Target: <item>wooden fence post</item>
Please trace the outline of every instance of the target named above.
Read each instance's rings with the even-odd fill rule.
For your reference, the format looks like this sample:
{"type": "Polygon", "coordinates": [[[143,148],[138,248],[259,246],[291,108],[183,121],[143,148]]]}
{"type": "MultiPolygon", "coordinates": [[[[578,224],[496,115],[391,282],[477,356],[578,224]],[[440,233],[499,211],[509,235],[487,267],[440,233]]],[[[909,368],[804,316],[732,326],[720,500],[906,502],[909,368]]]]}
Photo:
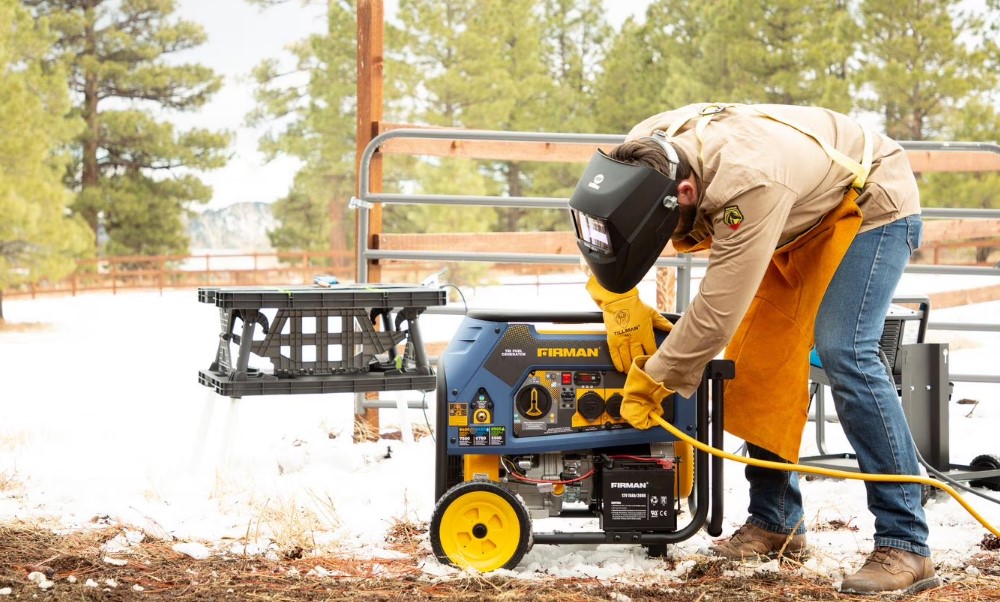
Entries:
{"type": "Polygon", "coordinates": [[[675,312],[677,307],[676,290],[677,276],[675,267],[656,268],[656,309],[662,312],[675,312]]]}
{"type": "MultiPolygon", "coordinates": [[[[364,150],[376,134],[377,128],[383,117],[383,53],[384,7],[382,0],[357,0],[357,114],[356,137],[356,174],[360,175],[361,158],[364,150]]],[[[382,227],[382,206],[377,204],[369,210],[369,225],[368,240],[362,241],[360,228],[356,237],[358,245],[358,262],[363,260],[360,254],[360,245],[365,244],[373,248],[382,227]]],[[[366,408],[363,414],[355,414],[355,439],[359,433],[379,433],[379,409],[366,408]]],[[[382,192],[382,158],[377,152],[372,159],[369,170],[369,191],[382,192]]],[[[380,266],[371,264],[368,268],[368,282],[377,282],[381,280],[380,266]]],[[[366,399],[377,398],[377,394],[367,393],[366,399]]],[[[356,193],[360,193],[360,179],[358,179],[356,193]]]]}

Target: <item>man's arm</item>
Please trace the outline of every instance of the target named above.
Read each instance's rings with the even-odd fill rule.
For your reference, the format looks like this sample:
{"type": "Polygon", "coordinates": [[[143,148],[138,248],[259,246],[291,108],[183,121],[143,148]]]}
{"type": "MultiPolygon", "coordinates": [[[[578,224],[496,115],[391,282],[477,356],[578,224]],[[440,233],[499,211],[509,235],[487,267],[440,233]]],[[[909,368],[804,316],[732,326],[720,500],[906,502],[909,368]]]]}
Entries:
{"type": "Polygon", "coordinates": [[[749,307],[777,246],[789,213],[798,195],[780,184],[770,181],[761,181],[725,202],[711,215],[713,234],[708,266],[698,294],[658,350],[646,363],[645,369],[650,376],[684,396],[693,394],[701,380],[705,365],[722,351],[732,337],[749,307]]]}

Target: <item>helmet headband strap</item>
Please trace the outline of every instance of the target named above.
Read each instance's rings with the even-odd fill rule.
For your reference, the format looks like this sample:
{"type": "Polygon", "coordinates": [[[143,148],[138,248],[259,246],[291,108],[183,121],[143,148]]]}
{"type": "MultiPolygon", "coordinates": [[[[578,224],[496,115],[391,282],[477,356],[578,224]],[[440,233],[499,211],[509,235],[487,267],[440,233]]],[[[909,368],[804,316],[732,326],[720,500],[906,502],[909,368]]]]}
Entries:
{"type": "MultiPolygon", "coordinates": [[[[661,130],[654,130],[649,137],[642,138],[651,140],[657,143],[663,150],[666,156],[668,164],[668,173],[664,174],[672,180],[676,181],[679,162],[679,157],[676,151],[671,144],[667,141],[667,137],[665,132],[661,130]]],[[[672,209],[676,207],[678,203],[678,198],[674,195],[668,195],[664,197],[662,202],[665,207],[672,209]]]]}
{"type": "Polygon", "coordinates": [[[665,174],[672,180],[676,180],[679,157],[672,145],[668,142],[666,133],[662,130],[654,130],[650,136],[642,138],[653,140],[663,149],[669,164],[669,173],[665,174]]]}

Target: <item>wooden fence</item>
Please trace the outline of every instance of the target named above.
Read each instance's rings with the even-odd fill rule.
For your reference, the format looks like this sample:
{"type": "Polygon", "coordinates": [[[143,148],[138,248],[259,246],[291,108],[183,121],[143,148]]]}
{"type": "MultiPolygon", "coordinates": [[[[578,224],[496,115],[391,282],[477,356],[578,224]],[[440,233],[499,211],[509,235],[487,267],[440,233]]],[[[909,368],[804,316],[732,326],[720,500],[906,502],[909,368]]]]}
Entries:
{"type": "Polygon", "coordinates": [[[331,275],[350,281],[355,273],[356,258],[353,251],[255,252],[251,253],[150,256],[122,256],[80,260],[75,271],[63,280],[22,285],[4,291],[4,298],[57,294],[73,295],[85,292],[112,292],[128,289],[157,290],[195,288],[202,286],[243,286],[311,283],[317,275],[331,275]]]}
{"type": "MultiPolygon", "coordinates": [[[[73,273],[64,280],[27,285],[2,291],[5,298],[58,294],[72,295],[94,291],[189,289],[205,286],[273,286],[307,284],[319,275],[332,275],[343,281],[352,282],[356,273],[356,254],[352,251],[259,252],[239,254],[209,254],[154,256],[128,256],[81,260],[73,273]]],[[[535,253],[578,255],[574,236],[569,231],[541,232],[419,234],[381,234],[377,239],[379,248],[432,251],[461,249],[471,252],[489,251],[500,247],[525,249],[535,253]]],[[[1000,220],[926,220],[924,242],[917,263],[952,265],[993,265],[1000,256],[994,251],[987,263],[975,260],[976,248],[1000,249],[1000,220]]],[[[383,282],[418,282],[441,269],[442,263],[380,260],[383,282]]],[[[490,274],[519,274],[540,275],[544,273],[575,271],[573,267],[519,264],[491,267],[490,274]]],[[[958,291],[955,299],[939,299],[942,307],[994,299],[1000,296],[1000,287],[993,286],[977,291],[958,291]]],[[[664,252],[665,256],[674,254],[669,244],[664,252]]]]}
{"type": "MultiPolygon", "coordinates": [[[[311,284],[317,276],[334,276],[343,282],[353,282],[356,274],[356,254],[352,251],[329,252],[301,251],[297,252],[266,252],[153,256],[124,256],[80,260],[75,271],[62,280],[26,284],[1,291],[4,299],[34,297],[45,295],[73,295],[92,292],[115,293],[126,290],[147,290],[192,289],[205,286],[277,286],[311,284]]],[[[441,262],[413,261],[381,261],[382,282],[416,283],[442,270],[441,262]]],[[[538,276],[555,271],[567,271],[567,267],[512,264],[494,267],[490,274],[526,274],[538,276]]],[[[482,233],[447,235],[457,246],[449,248],[472,248],[485,237],[482,233]]],[[[562,233],[534,233],[534,241],[549,239],[549,235],[562,233]]],[[[426,241],[434,240],[435,246],[440,244],[440,235],[427,235],[426,241]]],[[[577,253],[575,245],[565,247],[565,252],[577,253]]]]}

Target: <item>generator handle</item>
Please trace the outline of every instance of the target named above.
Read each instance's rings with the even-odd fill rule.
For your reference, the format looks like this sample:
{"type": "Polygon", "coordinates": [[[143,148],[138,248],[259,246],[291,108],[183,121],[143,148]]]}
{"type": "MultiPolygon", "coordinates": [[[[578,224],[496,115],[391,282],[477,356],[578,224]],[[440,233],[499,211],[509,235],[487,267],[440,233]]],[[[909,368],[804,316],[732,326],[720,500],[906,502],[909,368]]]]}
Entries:
{"type": "MultiPolygon", "coordinates": [[[[719,450],[723,447],[724,439],[724,381],[735,378],[735,363],[731,360],[711,360],[707,366],[704,381],[711,382],[712,391],[711,398],[711,445],[719,450]]],[[[712,456],[711,461],[712,480],[711,509],[705,530],[711,536],[716,537],[722,534],[724,507],[723,458],[719,456],[712,456]]]]}

